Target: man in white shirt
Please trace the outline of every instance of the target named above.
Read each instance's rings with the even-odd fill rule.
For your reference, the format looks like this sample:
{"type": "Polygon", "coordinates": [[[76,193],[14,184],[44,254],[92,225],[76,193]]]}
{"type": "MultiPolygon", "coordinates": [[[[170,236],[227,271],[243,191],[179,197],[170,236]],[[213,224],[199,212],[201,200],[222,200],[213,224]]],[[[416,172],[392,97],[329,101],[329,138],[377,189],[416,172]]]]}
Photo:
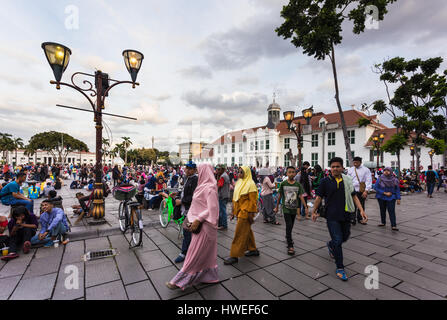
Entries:
{"type": "MultiPolygon", "coordinates": [[[[353,162],[354,166],[349,168],[347,173],[352,179],[353,184],[358,198],[359,199],[363,209],[365,209],[365,201],[368,195],[368,191],[372,189],[372,180],[371,171],[366,167],[362,165],[362,157],[354,157],[353,162]],[[364,190],[359,190],[361,189],[361,185],[364,190]]],[[[364,222],[362,218],[358,209],[356,209],[356,213],[351,222],[354,226],[356,224],[356,220],[361,224],[366,225],[368,223],[364,222]]]]}

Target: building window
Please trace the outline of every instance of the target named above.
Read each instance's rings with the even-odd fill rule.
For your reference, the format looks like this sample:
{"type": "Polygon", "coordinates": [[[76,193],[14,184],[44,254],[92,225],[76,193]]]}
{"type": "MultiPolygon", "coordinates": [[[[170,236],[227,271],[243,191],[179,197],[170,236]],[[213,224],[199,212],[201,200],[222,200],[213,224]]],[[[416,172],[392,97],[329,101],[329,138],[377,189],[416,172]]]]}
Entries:
{"type": "Polygon", "coordinates": [[[232,143],[232,153],[235,153],[235,143],[232,143]]]}
{"type": "Polygon", "coordinates": [[[224,153],[227,153],[228,151],[227,145],[224,145],[224,153]]]}
{"type": "Polygon", "coordinates": [[[284,149],[288,150],[289,148],[290,150],[290,138],[285,138],[284,141],[284,149]]]}
{"type": "Polygon", "coordinates": [[[269,150],[269,140],[266,140],[266,148],[264,149],[269,150]]]}
{"type": "Polygon", "coordinates": [[[328,146],[335,146],[335,132],[329,132],[328,135],[328,146]]]}
{"type": "Polygon", "coordinates": [[[264,140],[260,141],[260,150],[264,150],[264,141],[262,141],[264,140]]]}
{"type": "Polygon", "coordinates": [[[253,151],[254,149],[254,142],[250,142],[250,150],[253,151]]]}
{"type": "Polygon", "coordinates": [[[258,141],[255,141],[255,149],[257,152],[258,148],[258,141]]]}
{"type": "Polygon", "coordinates": [[[242,157],[239,157],[239,166],[240,166],[244,165],[242,163],[242,157]]]}
{"type": "Polygon", "coordinates": [[[230,158],[232,159],[231,162],[231,166],[234,166],[235,164],[235,157],[230,158]]]}
{"type": "Polygon", "coordinates": [[[288,153],[284,155],[284,166],[286,167],[290,166],[290,164],[289,153],[288,153]]]}
{"type": "Polygon", "coordinates": [[[311,166],[314,167],[318,164],[318,153],[312,153],[311,156],[311,166]]]}
{"type": "Polygon", "coordinates": [[[348,135],[348,138],[350,142],[350,144],[355,144],[355,130],[349,130],[347,131],[348,135]]]}
{"type": "Polygon", "coordinates": [[[312,137],[312,147],[318,147],[318,134],[313,134],[312,137]]]}
{"type": "Polygon", "coordinates": [[[227,165],[227,159],[228,158],[224,157],[224,163],[222,164],[227,165]]]}
{"type": "MultiPolygon", "coordinates": [[[[346,151],[346,167],[350,167],[349,158],[348,159],[348,154],[346,151]]],[[[355,156],[355,152],[353,151],[351,151],[352,158],[356,157],[355,156]]]]}
{"type": "Polygon", "coordinates": [[[218,164],[221,164],[221,158],[218,158],[218,164]]]}
{"type": "Polygon", "coordinates": [[[221,151],[221,146],[218,146],[218,152],[220,155],[221,151]]]}
{"type": "Polygon", "coordinates": [[[243,152],[243,147],[242,143],[239,143],[239,152],[243,152]]]}
{"type": "Polygon", "coordinates": [[[330,160],[335,157],[335,152],[329,152],[328,155],[328,167],[330,167],[330,160]]]}

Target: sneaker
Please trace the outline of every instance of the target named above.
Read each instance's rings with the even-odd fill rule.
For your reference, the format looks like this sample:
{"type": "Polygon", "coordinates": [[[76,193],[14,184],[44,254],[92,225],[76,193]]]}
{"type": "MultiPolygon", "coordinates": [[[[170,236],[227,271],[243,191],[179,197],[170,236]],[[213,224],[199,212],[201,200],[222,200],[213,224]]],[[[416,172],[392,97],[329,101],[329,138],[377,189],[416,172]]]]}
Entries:
{"type": "Polygon", "coordinates": [[[260,254],[258,250],[253,250],[255,251],[247,251],[249,252],[245,253],[245,256],[249,257],[252,256],[259,256],[260,254]]]}
{"type": "Polygon", "coordinates": [[[29,241],[25,241],[23,247],[23,252],[24,254],[28,254],[30,250],[31,246],[31,242],[29,241]]]}
{"type": "Polygon", "coordinates": [[[16,253],[10,253],[6,256],[4,256],[0,259],[3,261],[8,261],[16,258],[20,256],[16,253]]]}
{"type": "Polygon", "coordinates": [[[330,246],[330,242],[327,242],[328,252],[329,250],[329,255],[333,260],[334,258],[333,250],[330,246]]]}
{"type": "Polygon", "coordinates": [[[180,263],[184,261],[185,259],[185,255],[183,254],[179,254],[179,255],[175,260],[174,262],[176,263],[180,263]]]}
{"type": "Polygon", "coordinates": [[[53,247],[54,243],[51,239],[50,241],[49,241],[42,247],[47,248],[53,247]]]}
{"type": "Polygon", "coordinates": [[[348,278],[344,269],[337,269],[336,272],[336,276],[340,279],[347,282],[348,278]]]}
{"type": "Polygon", "coordinates": [[[224,261],[224,265],[230,265],[238,262],[238,258],[230,257],[228,259],[227,257],[224,261]]]}

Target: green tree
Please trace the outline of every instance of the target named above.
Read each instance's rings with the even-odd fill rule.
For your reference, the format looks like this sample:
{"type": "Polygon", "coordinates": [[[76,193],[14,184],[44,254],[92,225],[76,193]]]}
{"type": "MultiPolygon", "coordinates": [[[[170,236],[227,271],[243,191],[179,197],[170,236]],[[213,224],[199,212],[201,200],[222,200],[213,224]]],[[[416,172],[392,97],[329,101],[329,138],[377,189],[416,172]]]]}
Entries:
{"type": "Polygon", "coordinates": [[[15,153],[15,165],[18,165],[17,150],[24,147],[24,144],[22,138],[18,137],[20,138],[15,138],[14,137],[13,142],[15,153]]]}
{"type": "Polygon", "coordinates": [[[427,147],[428,147],[435,151],[435,154],[438,155],[444,154],[447,148],[445,141],[441,139],[430,139],[427,143],[427,147]]]}
{"type": "Polygon", "coordinates": [[[106,156],[109,156],[110,154],[110,140],[105,138],[102,138],[102,147],[103,161],[104,165],[106,161],[106,156]]]}
{"type": "Polygon", "coordinates": [[[29,150],[41,150],[49,152],[54,158],[58,158],[60,162],[65,163],[66,156],[73,151],[83,151],[88,152],[89,150],[85,143],[67,134],[54,131],[39,133],[31,137],[28,146],[29,150]]]}
{"type": "Polygon", "coordinates": [[[365,13],[368,5],[373,5],[378,8],[379,16],[379,20],[383,20],[384,16],[387,12],[387,6],[396,0],[372,0],[368,1],[362,0],[290,0],[288,5],[284,6],[281,12],[281,17],[285,19],[284,23],[280,27],[276,29],[277,34],[285,39],[292,38],[291,42],[296,47],[303,48],[303,53],[312,56],[318,60],[324,60],[328,57],[331,61],[335,90],[335,98],[340,116],[346,149],[348,156],[349,162],[352,163],[352,155],[345,121],[340,100],[340,94],[334,47],[342,43],[342,25],[346,18],[353,22],[353,32],[356,34],[364,33],[366,17],[365,13]]]}
{"type": "Polygon", "coordinates": [[[6,162],[7,162],[8,154],[9,151],[13,151],[14,149],[14,142],[12,138],[11,139],[12,135],[7,133],[0,133],[0,151],[4,152],[3,153],[3,159],[4,157],[6,162]]]}
{"type": "MultiPolygon", "coordinates": [[[[439,113],[445,106],[445,98],[447,91],[446,70],[443,75],[436,73],[444,59],[440,57],[427,59],[427,60],[418,59],[406,60],[400,57],[396,57],[382,63],[380,67],[382,71],[379,79],[389,85],[397,86],[394,92],[394,96],[389,95],[389,102],[387,106],[382,100],[374,102],[374,109],[380,112],[393,107],[396,111],[395,117],[392,121],[396,128],[401,129],[404,135],[412,138],[411,142],[414,146],[415,150],[418,150],[418,146],[424,146],[428,140],[427,136],[434,131],[436,119],[439,119],[439,113]],[[398,111],[401,115],[397,114],[398,111]]],[[[416,169],[419,174],[420,162],[420,153],[416,151],[416,169]]]]}
{"type": "Polygon", "coordinates": [[[132,146],[132,140],[131,142],[130,137],[122,137],[123,141],[124,142],[122,142],[125,153],[125,164],[127,164],[127,150],[130,146],[131,144],[132,146]]]}
{"type": "Polygon", "coordinates": [[[389,153],[395,153],[397,157],[398,167],[398,175],[400,179],[401,170],[400,163],[400,153],[402,149],[403,151],[406,144],[407,146],[408,137],[406,136],[402,133],[396,133],[381,147],[382,151],[389,153]]]}

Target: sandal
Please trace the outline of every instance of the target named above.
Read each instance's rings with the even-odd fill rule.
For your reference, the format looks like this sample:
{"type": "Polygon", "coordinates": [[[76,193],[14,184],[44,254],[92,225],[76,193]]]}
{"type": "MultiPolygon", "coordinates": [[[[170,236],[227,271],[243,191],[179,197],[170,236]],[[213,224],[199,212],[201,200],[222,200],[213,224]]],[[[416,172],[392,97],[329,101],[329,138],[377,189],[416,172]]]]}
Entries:
{"type": "Polygon", "coordinates": [[[289,256],[290,255],[294,255],[295,253],[295,251],[293,247],[289,247],[287,252],[289,256]]]}
{"type": "Polygon", "coordinates": [[[179,289],[179,287],[175,285],[170,283],[171,282],[166,282],[166,285],[169,289],[174,290],[179,289]]]}
{"type": "Polygon", "coordinates": [[[277,221],[271,223],[274,225],[282,225],[277,221]]]}

